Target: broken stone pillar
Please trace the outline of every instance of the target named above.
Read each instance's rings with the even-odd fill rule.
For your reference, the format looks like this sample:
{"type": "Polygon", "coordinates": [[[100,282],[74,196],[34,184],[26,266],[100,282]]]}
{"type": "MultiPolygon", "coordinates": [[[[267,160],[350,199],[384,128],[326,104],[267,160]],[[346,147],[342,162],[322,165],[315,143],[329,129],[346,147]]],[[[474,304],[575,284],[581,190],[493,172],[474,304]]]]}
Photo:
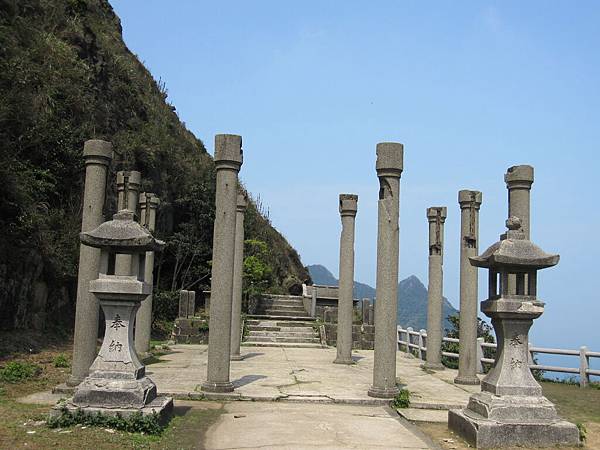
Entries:
{"type": "Polygon", "coordinates": [[[350,194],[340,194],[339,199],[339,211],[341,216],[342,228],[340,240],[339,283],[338,298],[338,311],[337,340],[336,344],[337,350],[337,356],[333,363],[342,364],[353,364],[352,353],[353,296],[354,272],[354,250],[355,228],[355,219],[357,212],[358,195],[350,194]]]}
{"type": "Polygon", "coordinates": [[[503,176],[508,190],[508,217],[518,217],[521,221],[522,225],[522,229],[526,239],[530,239],[530,193],[532,185],[534,181],[534,167],[527,165],[511,166],[503,176]]]}
{"type": "Polygon", "coordinates": [[[211,294],[207,372],[207,379],[201,387],[203,391],[212,392],[233,392],[234,387],[229,378],[230,374],[230,359],[231,325],[235,245],[236,211],[238,187],[238,173],[242,164],[242,137],[235,135],[216,135],[215,140],[216,191],[211,290],[211,294]]]}
{"type": "Polygon", "coordinates": [[[156,385],[145,374],[145,368],[138,358],[134,348],[134,336],[133,325],[136,313],[141,301],[152,291],[150,285],[138,279],[137,275],[124,276],[107,274],[109,256],[117,254],[129,254],[141,259],[140,268],[144,263],[145,252],[159,250],[163,247],[164,243],[153,238],[151,234],[134,220],[134,212],[127,210],[122,210],[113,216],[113,220],[103,223],[93,230],[81,233],[81,243],[101,250],[100,266],[98,278],[90,282],[89,290],[99,301],[105,315],[105,336],[100,350],[89,370],[89,374],[78,386],[71,400],[64,404],[58,404],[52,414],[60,413],[60,408],[64,407],[71,411],[81,410],[85,414],[95,414],[118,415],[125,417],[138,413],[149,415],[156,413],[160,416],[170,413],[173,405],[171,397],[157,396],[156,385]]]}
{"type": "Polygon", "coordinates": [[[380,184],[378,208],[377,274],[376,282],[375,330],[373,384],[368,392],[369,396],[379,398],[393,398],[398,394],[399,390],[396,384],[397,319],[398,295],[399,245],[399,207],[400,179],[403,169],[403,145],[398,143],[377,143],[377,156],[376,169],[380,184]]]}
{"type": "Polygon", "coordinates": [[[424,365],[425,368],[433,370],[443,370],[444,368],[441,359],[441,351],[443,335],[443,264],[444,242],[444,225],[447,214],[447,207],[433,207],[427,209],[427,216],[429,224],[429,262],[428,293],[426,363],[424,365]]]}
{"type": "MultiPolygon", "coordinates": [[[[128,210],[133,212],[135,217],[138,206],[138,201],[141,179],[141,173],[137,171],[119,171],[117,174],[117,211],[128,210]]],[[[131,255],[123,254],[117,254],[115,261],[115,273],[118,275],[130,275],[136,272],[135,262],[131,255]]]]}
{"type": "MultiPolygon", "coordinates": [[[[508,218],[513,217],[519,217],[522,223],[522,228],[525,235],[526,239],[530,239],[530,193],[532,185],[534,181],[534,167],[527,165],[521,165],[509,167],[504,177],[508,192],[508,218]]],[[[509,284],[513,285],[517,282],[515,276],[511,275],[508,280],[509,284]]]]}
{"type": "Polygon", "coordinates": [[[368,312],[370,304],[370,299],[366,298],[363,298],[361,302],[361,307],[362,323],[366,325],[367,323],[368,325],[368,312]]]}
{"type": "Polygon", "coordinates": [[[477,371],[477,331],[478,327],[477,308],[478,282],[477,269],[470,264],[469,258],[478,255],[479,223],[479,211],[482,201],[482,193],[478,191],[460,190],[458,199],[461,210],[460,273],[460,319],[459,342],[459,372],[454,382],[458,384],[475,385],[481,383],[476,375],[477,371]]]}
{"type": "Polygon", "coordinates": [[[231,324],[231,360],[239,361],[243,359],[240,352],[241,338],[242,338],[241,325],[242,300],[243,280],[244,244],[244,217],[247,205],[246,195],[242,194],[238,194],[237,199],[236,219],[235,230],[235,251],[233,289],[232,317],[231,324]]]}
{"type": "Polygon", "coordinates": [[[463,410],[450,410],[449,415],[449,428],[458,433],[477,448],[524,447],[543,447],[578,446],[579,434],[577,427],[559,417],[553,404],[542,395],[542,390],[529,369],[528,335],[534,319],[539,318],[544,311],[544,303],[537,298],[537,271],[558,264],[559,255],[547,254],[525,237],[519,218],[512,217],[507,220],[508,232],[501,236],[501,240],[493,245],[480,256],[470,257],[471,265],[489,270],[489,298],[481,303],[481,311],[491,318],[496,335],[498,346],[494,365],[481,384],[482,391],[471,395],[467,408],[463,410]],[[516,285],[508,283],[509,275],[514,275],[517,281],[516,285]]]}
{"type": "MultiPolygon", "coordinates": [[[[81,244],[80,250],[74,335],[72,373],[66,383],[69,387],[77,386],[88,374],[89,368],[96,356],[96,341],[98,334],[99,306],[97,298],[89,293],[89,282],[98,277],[100,260],[100,250],[81,244]]],[[[103,212],[108,168],[113,156],[112,143],[99,140],[89,140],[84,143],[85,177],[82,218],[82,232],[90,231],[98,226],[104,221],[103,212]]]]}
{"type": "MultiPolygon", "coordinates": [[[[154,252],[147,252],[145,256],[145,266],[144,281],[151,286],[151,292],[147,298],[143,300],[136,316],[135,329],[135,347],[138,354],[142,355],[148,352],[150,348],[151,329],[152,319],[152,307],[153,297],[152,293],[153,283],[154,257],[154,252]]],[[[155,230],[157,209],[160,203],[159,197],[152,193],[142,193],[139,200],[140,218],[140,222],[149,232],[153,234],[155,230]]]]}
{"type": "Polygon", "coordinates": [[[180,290],[179,304],[178,313],[178,317],[181,318],[186,318],[190,315],[188,313],[189,307],[189,303],[188,292],[190,291],[184,290],[180,290]]]}

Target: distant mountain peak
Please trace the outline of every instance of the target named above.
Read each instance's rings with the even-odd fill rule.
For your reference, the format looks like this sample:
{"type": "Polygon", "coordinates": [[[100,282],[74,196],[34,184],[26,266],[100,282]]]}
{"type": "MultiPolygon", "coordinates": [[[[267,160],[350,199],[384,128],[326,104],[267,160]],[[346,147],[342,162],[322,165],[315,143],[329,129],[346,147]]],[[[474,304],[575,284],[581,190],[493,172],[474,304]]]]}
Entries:
{"type": "MultiPolygon", "coordinates": [[[[412,275],[400,281],[398,288],[398,323],[404,327],[412,327],[415,329],[425,329],[427,324],[427,311],[428,293],[426,287],[417,276],[412,275]]],[[[311,265],[307,267],[314,284],[338,286],[338,281],[330,271],[325,267],[321,265],[311,265]]],[[[354,282],[354,297],[359,299],[366,298],[374,299],[376,292],[374,288],[362,283],[354,282]]],[[[450,324],[446,318],[450,315],[456,314],[458,312],[444,297],[443,306],[444,328],[450,328],[450,324]]]]}

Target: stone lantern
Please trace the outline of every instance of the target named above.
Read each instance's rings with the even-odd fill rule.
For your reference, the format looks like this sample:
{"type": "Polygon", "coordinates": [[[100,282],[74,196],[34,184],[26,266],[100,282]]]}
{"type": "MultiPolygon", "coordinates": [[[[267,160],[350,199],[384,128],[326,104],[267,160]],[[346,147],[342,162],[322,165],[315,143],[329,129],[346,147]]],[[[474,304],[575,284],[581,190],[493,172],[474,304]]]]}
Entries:
{"type": "Polygon", "coordinates": [[[538,447],[578,445],[579,437],[577,427],[559,417],[553,404],[542,395],[542,388],[535,380],[529,367],[528,332],[534,321],[544,313],[544,303],[537,298],[537,271],[554,266],[559,262],[559,255],[548,254],[525,237],[520,218],[512,217],[506,221],[508,232],[480,256],[470,257],[472,266],[489,269],[489,298],[481,303],[481,311],[490,318],[496,334],[498,344],[494,366],[481,383],[482,392],[471,395],[467,409],[449,411],[449,427],[478,448],[515,446],[538,447]],[[509,277],[514,277],[516,283],[509,282],[509,277]]]}
{"type": "Polygon", "coordinates": [[[144,281],[145,252],[158,251],[164,246],[163,242],[154,238],[149,231],[134,220],[134,213],[129,210],[122,210],[113,216],[113,220],[103,223],[95,229],[80,234],[80,240],[84,245],[101,249],[100,277],[90,282],[90,293],[97,297],[105,317],[105,336],[100,351],[91,366],[88,375],[77,388],[72,399],[64,405],[58,405],[56,410],[65,406],[70,410],[80,409],[87,413],[119,414],[124,417],[136,412],[147,414],[157,413],[162,417],[169,415],[173,405],[171,398],[157,395],[156,384],[145,375],[145,367],[139,360],[134,347],[134,320],[141,303],[151,292],[152,286],[144,281]],[[138,269],[137,273],[129,276],[110,274],[109,270],[114,273],[114,261],[120,255],[130,255],[138,269]]]}

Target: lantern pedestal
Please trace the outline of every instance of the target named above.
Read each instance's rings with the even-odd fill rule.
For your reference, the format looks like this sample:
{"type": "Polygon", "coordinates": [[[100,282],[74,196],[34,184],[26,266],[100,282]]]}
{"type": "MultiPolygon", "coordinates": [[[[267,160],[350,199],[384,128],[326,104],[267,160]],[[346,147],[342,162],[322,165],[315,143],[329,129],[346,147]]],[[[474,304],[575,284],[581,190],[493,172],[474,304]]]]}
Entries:
{"type": "Polygon", "coordinates": [[[542,389],[533,376],[529,367],[528,333],[534,319],[539,317],[543,312],[545,304],[536,299],[520,296],[517,298],[504,297],[483,301],[480,308],[492,321],[496,334],[498,345],[495,365],[481,383],[482,392],[473,394],[470,398],[467,408],[463,410],[453,410],[449,412],[449,428],[457,432],[467,440],[478,448],[502,447],[506,446],[553,447],[564,445],[577,445],[579,441],[579,432],[575,425],[565,421],[559,417],[553,404],[542,395],[542,389]]]}

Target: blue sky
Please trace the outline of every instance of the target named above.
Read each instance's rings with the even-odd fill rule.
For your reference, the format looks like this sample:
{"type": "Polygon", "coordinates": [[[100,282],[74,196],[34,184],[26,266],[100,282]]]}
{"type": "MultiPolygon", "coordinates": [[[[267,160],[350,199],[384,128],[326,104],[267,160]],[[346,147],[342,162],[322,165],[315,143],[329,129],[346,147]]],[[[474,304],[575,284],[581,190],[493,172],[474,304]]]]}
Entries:
{"type": "MultiPolygon", "coordinates": [[[[600,351],[600,300],[595,283],[599,280],[600,174],[600,4],[591,1],[469,2],[408,2],[308,1],[300,2],[260,1],[217,2],[138,0],[110,0],[122,22],[125,41],[156,77],[164,82],[181,119],[212,151],[215,133],[234,133],[243,135],[245,159],[240,176],[247,188],[269,208],[272,222],[298,250],[305,264],[323,263],[337,276],[340,226],[337,204],[339,192],[359,194],[356,246],[356,279],[375,285],[377,195],[378,185],[374,167],[376,142],[392,140],[405,144],[405,171],[402,177],[400,278],[415,274],[426,284],[427,264],[427,206],[448,206],[444,292],[453,304],[458,305],[459,212],[456,193],[462,188],[482,190],[481,251],[494,242],[502,231],[507,213],[504,173],[510,165],[532,164],[537,175],[532,194],[532,239],[546,250],[561,253],[561,264],[540,275],[540,297],[547,302],[546,314],[533,326],[532,339],[536,345],[570,347],[584,345],[600,351]]],[[[481,272],[480,291],[484,299],[486,278],[481,272]]]]}

